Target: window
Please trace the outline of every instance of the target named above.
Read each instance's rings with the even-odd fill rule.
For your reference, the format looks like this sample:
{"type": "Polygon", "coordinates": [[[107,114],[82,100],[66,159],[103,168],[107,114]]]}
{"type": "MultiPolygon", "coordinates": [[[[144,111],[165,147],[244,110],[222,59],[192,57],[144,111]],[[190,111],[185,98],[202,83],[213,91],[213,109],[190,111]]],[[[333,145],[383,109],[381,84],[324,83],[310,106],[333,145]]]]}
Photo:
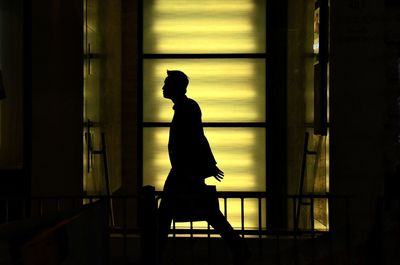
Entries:
{"type": "MultiPolygon", "coordinates": [[[[225,172],[225,179],[216,186],[219,191],[266,191],[266,144],[267,124],[266,101],[266,4],[264,0],[236,0],[226,1],[206,0],[202,1],[190,0],[154,0],[143,2],[143,50],[142,55],[143,85],[142,127],[143,145],[143,184],[156,186],[156,190],[161,190],[170,167],[167,149],[169,125],[173,115],[172,102],[163,98],[161,89],[168,70],[180,70],[186,73],[190,80],[187,95],[197,101],[202,109],[204,129],[219,167],[225,172]]],[[[245,224],[247,228],[255,227],[258,219],[256,201],[246,200],[245,224]]],[[[228,219],[234,227],[240,226],[240,211],[239,202],[233,199],[228,204],[228,219]]],[[[215,180],[208,178],[207,184],[215,184],[215,180]]]]}

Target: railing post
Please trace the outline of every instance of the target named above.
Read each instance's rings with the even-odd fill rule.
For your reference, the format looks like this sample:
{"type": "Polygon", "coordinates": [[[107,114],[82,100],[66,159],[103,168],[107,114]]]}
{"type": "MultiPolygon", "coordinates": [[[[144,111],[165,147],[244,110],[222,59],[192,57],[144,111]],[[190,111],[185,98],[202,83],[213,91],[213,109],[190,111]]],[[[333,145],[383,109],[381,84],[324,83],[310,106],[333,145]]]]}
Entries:
{"type": "Polygon", "coordinates": [[[314,265],[315,263],[315,231],[314,214],[314,197],[311,196],[310,201],[311,199],[310,209],[310,213],[311,231],[311,265],[314,265]]]}
{"type": "Polygon", "coordinates": [[[293,226],[294,238],[294,247],[293,251],[294,259],[294,264],[296,265],[299,263],[298,246],[297,238],[299,230],[298,223],[298,219],[296,215],[297,211],[296,210],[296,202],[299,203],[299,201],[296,201],[301,197],[293,197],[292,200],[292,204],[293,220],[294,228],[293,226]]]}
{"type": "Polygon", "coordinates": [[[9,199],[5,200],[5,222],[8,223],[9,221],[9,200],[7,200],[9,199]]]}
{"type": "Polygon", "coordinates": [[[141,230],[142,256],[143,264],[153,265],[157,264],[158,255],[157,224],[157,209],[155,195],[155,188],[152,186],[146,186],[142,188],[141,205],[141,230]]]}
{"type": "Polygon", "coordinates": [[[244,197],[242,197],[240,198],[241,202],[241,230],[242,236],[244,239],[245,235],[245,233],[244,229],[245,231],[244,220],[244,197]]]}
{"type": "Polygon", "coordinates": [[[262,202],[261,197],[258,197],[258,226],[259,248],[259,255],[261,258],[262,254],[262,246],[263,248],[262,239],[262,202]]]}
{"type": "Polygon", "coordinates": [[[349,208],[349,203],[348,198],[345,198],[345,239],[346,249],[347,254],[347,258],[346,262],[347,264],[351,264],[352,256],[352,252],[351,247],[352,247],[350,235],[350,231],[349,208]]]}
{"type": "MultiPolygon", "coordinates": [[[[125,196],[122,200],[123,206],[122,205],[123,219],[123,252],[124,262],[127,263],[128,263],[128,259],[127,235],[127,199],[125,196]]],[[[112,219],[111,221],[109,217],[109,222],[112,227],[113,224],[112,219]]],[[[108,199],[107,204],[110,204],[111,202],[111,200],[109,200],[108,199]]],[[[112,208],[108,205],[108,211],[112,210],[110,209],[112,208]]],[[[109,214],[108,216],[110,216],[109,214]]]]}

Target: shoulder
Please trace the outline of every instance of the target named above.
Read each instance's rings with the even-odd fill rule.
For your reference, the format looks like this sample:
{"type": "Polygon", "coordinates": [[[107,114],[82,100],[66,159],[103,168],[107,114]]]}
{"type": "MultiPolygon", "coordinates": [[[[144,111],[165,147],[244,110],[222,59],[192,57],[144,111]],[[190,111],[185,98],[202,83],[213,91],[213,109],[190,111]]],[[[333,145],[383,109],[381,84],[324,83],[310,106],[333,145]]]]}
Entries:
{"type": "Polygon", "coordinates": [[[200,110],[200,107],[198,103],[194,100],[190,98],[187,98],[186,103],[187,107],[189,108],[196,109],[200,110]]]}
{"type": "Polygon", "coordinates": [[[194,115],[195,116],[201,117],[201,110],[199,104],[194,100],[190,98],[187,98],[186,102],[185,100],[185,108],[186,112],[190,115],[194,115]]]}

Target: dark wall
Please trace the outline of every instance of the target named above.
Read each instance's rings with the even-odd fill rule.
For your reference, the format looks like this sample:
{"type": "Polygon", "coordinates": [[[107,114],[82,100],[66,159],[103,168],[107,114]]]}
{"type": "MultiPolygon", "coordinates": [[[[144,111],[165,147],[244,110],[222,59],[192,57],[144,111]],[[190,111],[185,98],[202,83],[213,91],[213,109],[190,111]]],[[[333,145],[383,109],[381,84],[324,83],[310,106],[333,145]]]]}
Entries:
{"type": "Polygon", "coordinates": [[[138,67],[139,63],[138,50],[138,39],[140,39],[138,35],[138,6],[137,1],[131,0],[122,0],[122,51],[123,55],[122,60],[122,118],[122,153],[124,154],[122,158],[122,192],[130,194],[136,193],[138,186],[138,180],[139,152],[138,131],[137,127],[138,115],[137,111],[138,109],[138,67]]]}
{"type": "Polygon", "coordinates": [[[1,0],[0,3],[0,65],[6,97],[0,101],[0,194],[5,195],[15,195],[26,194],[29,189],[29,181],[24,171],[24,136],[23,132],[24,126],[23,116],[24,110],[23,106],[24,102],[24,66],[24,10],[23,1],[17,0],[13,1],[1,0]]]}
{"type": "Polygon", "coordinates": [[[32,195],[51,195],[80,194],[82,190],[82,171],[83,91],[83,12],[81,0],[64,1],[60,0],[32,1],[32,63],[31,118],[32,127],[27,130],[31,132],[32,158],[32,195]]]}
{"type": "Polygon", "coordinates": [[[23,72],[23,43],[24,39],[23,24],[23,6],[22,1],[10,1],[2,0],[0,3],[0,69],[2,73],[4,88],[5,88],[6,98],[0,101],[0,168],[17,169],[21,169],[23,165],[23,88],[24,83],[23,72]]]}
{"type": "Polygon", "coordinates": [[[121,5],[121,1],[109,0],[104,2],[105,7],[104,18],[105,22],[104,33],[105,37],[104,50],[105,48],[104,69],[104,92],[102,100],[102,121],[106,135],[108,154],[111,190],[114,191],[121,187],[121,150],[122,146],[121,137],[121,102],[122,98],[121,91],[121,67],[122,53],[121,16],[122,12],[121,5]]]}
{"type": "Polygon", "coordinates": [[[349,223],[349,229],[356,234],[350,236],[356,239],[358,235],[362,239],[370,234],[366,232],[377,222],[376,211],[378,197],[383,196],[385,173],[384,161],[385,151],[384,136],[386,113],[385,91],[386,81],[384,53],[386,40],[384,35],[385,17],[384,1],[361,1],[357,4],[347,2],[331,1],[330,82],[330,109],[331,135],[330,139],[331,157],[331,187],[331,193],[351,196],[349,206],[349,215],[345,218],[339,214],[343,205],[333,204],[331,213],[333,229],[341,227],[346,218],[349,223]]]}

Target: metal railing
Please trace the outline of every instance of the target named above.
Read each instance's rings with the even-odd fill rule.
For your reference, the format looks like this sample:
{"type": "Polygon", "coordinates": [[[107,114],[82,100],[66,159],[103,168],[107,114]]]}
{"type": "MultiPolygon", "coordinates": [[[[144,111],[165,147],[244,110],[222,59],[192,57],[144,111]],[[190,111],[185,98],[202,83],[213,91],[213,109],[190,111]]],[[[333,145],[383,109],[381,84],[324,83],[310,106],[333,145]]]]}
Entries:
{"type": "MultiPolygon", "coordinates": [[[[228,201],[232,199],[240,199],[240,225],[239,229],[242,236],[248,235],[257,236],[261,239],[264,235],[268,235],[276,233],[267,227],[265,215],[266,215],[267,210],[263,202],[267,202],[271,198],[264,192],[218,192],[218,198],[222,200],[221,211],[226,217],[228,214],[228,201]],[[244,220],[245,220],[245,201],[251,199],[257,201],[257,219],[258,227],[255,229],[246,227],[244,220]]],[[[329,200],[342,198],[344,200],[348,200],[343,197],[334,196],[327,194],[304,194],[300,195],[290,195],[284,196],[290,206],[291,218],[290,222],[292,227],[278,232],[287,234],[291,233],[306,234],[329,232],[329,228],[322,230],[315,228],[314,219],[314,211],[315,213],[314,205],[316,200],[328,200],[327,204],[329,205],[329,200]],[[309,220],[310,226],[307,228],[298,228],[299,209],[298,204],[300,203],[309,206],[309,220]],[[309,200],[308,204],[304,204],[303,200],[309,200]]],[[[194,229],[196,228],[188,229],[180,229],[175,227],[173,222],[171,232],[173,234],[212,234],[209,227],[206,229],[194,229]]],[[[162,196],[162,192],[155,192],[157,205],[162,196]]],[[[193,222],[189,222],[191,227],[193,227],[193,222]]]]}
{"type": "MultiPolygon", "coordinates": [[[[109,235],[116,234],[122,236],[122,256],[127,261],[129,256],[128,241],[128,236],[133,234],[140,235],[143,231],[143,227],[140,226],[138,215],[143,214],[141,207],[143,204],[143,199],[142,195],[132,196],[52,196],[21,198],[15,197],[0,198],[0,220],[4,223],[29,217],[36,217],[52,215],[87,204],[91,203],[98,200],[105,200],[108,204],[109,211],[114,208],[115,225],[112,225],[110,218],[109,235]],[[109,204],[113,202],[113,207],[109,204]]],[[[329,229],[323,231],[315,229],[314,220],[314,201],[323,199],[327,200],[329,205],[332,200],[343,200],[345,205],[344,213],[348,213],[348,198],[344,197],[333,196],[328,194],[318,195],[289,195],[285,197],[292,211],[293,225],[297,214],[297,205],[300,200],[309,200],[308,218],[310,218],[308,227],[301,229],[294,226],[288,229],[275,230],[269,229],[264,221],[263,216],[266,212],[263,202],[268,203],[269,198],[265,192],[218,192],[218,196],[223,202],[220,206],[222,212],[226,215],[229,211],[229,200],[236,199],[240,200],[240,211],[241,215],[240,234],[243,236],[250,236],[259,240],[259,248],[261,252],[264,239],[271,239],[275,240],[277,264],[282,264],[282,257],[280,254],[280,244],[284,238],[293,240],[293,255],[298,256],[300,252],[299,241],[305,238],[312,240],[311,245],[315,248],[315,240],[320,236],[329,235],[329,229]],[[257,201],[258,219],[258,227],[250,229],[246,227],[244,223],[245,213],[245,201],[250,199],[257,201]]],[[[177,228],[173,225],[171,232],[173,236],[185,234],[192,238],[195,235],[206,235],[209,240],[214,232],[208,224],[207,229],[195,229],[191,221],[190,227],[187,229],[177,228]]],[[[163,194],[160,192],[155,192],[154,202],[163,194]]],[[[349,236],[346,240],[350,241],[349,236]]],[[[347,241],[346,244],[351,245],[347,241]]],[[[313,260],[310,264],[314,264],[313,260]]]]}

